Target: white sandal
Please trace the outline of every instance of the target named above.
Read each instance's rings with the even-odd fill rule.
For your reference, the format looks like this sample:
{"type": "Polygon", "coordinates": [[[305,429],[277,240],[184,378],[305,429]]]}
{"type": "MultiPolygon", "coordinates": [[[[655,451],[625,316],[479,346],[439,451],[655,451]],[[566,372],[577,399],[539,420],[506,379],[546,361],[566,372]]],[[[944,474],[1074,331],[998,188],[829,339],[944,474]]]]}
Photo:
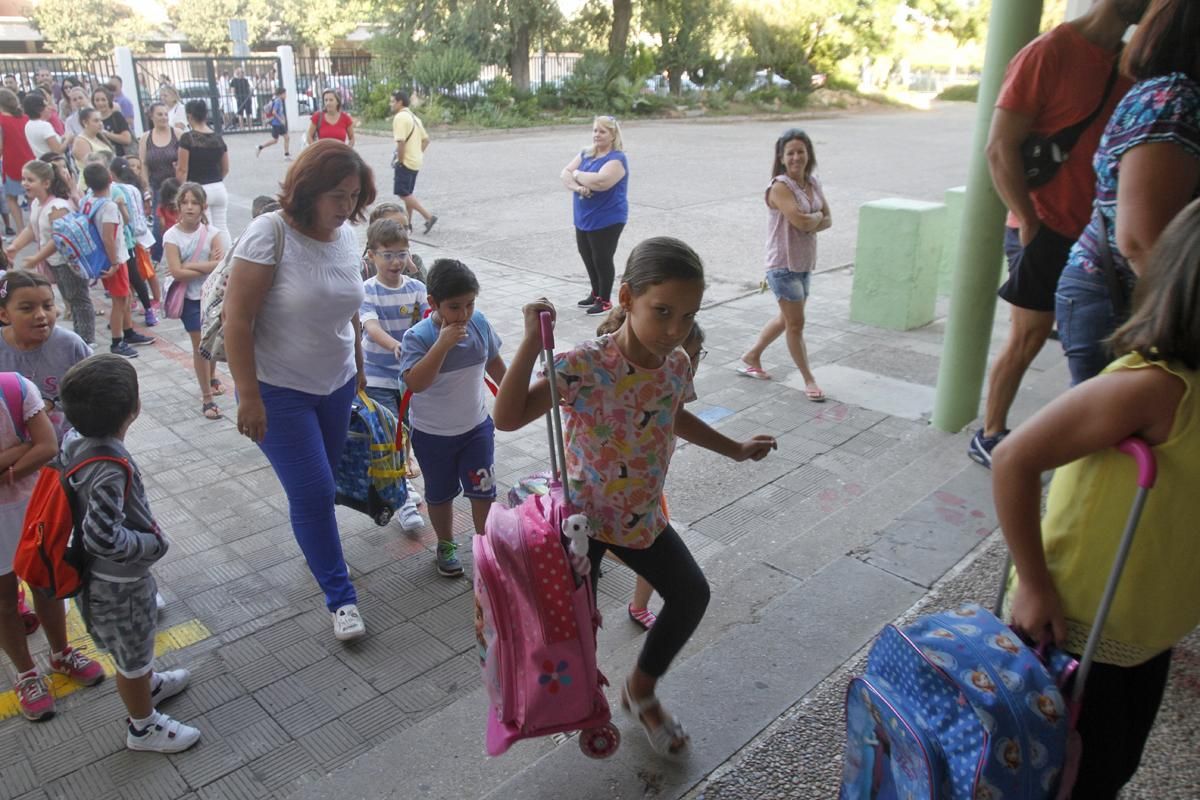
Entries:
{"type": "Polygon", "coordinates": [[[642,726],[651,747],[657,754],[668,757],[678,757],[689,747],[690,739],[683,726],[676,718],[661,708],[661,704],[658,698],[652,694],[640,700],[634,699],[629,689],[628,678],[622,686],[620,696],[621,706],[627,714],[642,726]],[[656,707],[660,708],[662,722],[659,726],[652,728],[641,718],[644,713],[656,707]],[[673,750],[671,744],[680,743],[673,750]]]}

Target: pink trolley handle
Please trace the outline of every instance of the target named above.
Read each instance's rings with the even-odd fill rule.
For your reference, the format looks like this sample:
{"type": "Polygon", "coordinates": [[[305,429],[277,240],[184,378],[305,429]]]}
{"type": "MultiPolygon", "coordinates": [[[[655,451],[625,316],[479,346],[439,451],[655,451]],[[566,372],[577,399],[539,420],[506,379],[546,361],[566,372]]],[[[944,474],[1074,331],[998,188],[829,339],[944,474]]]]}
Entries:
{"type": "Polygon", "coordinates": [[[1077,708],[1081,703],[1088,674],[1101,638],[1106,620],[1111,608],[1149,492],[1156,482],[1157,472],[1156,459],[1150,446],[1139,438],[1131,437],[1118,444],[1117,449],[1135,460],[1138,471],[1138,490],[1130,511],[1122,538],[1083,653],[1079,661],[1072,693],[1072,702],[1077,708]]]}
{"type": "Polygon", "coordinates": [[[541,311],[539,318],[543,350],[542,359],[551,398],[551,406],[546,418],[550,451],[552,483],[558,484],[563,489],[563,497],[569,513],[572,506],[565,476],[565,442],[562,423],[559,392],[554,363],[554,323],[550,311],[541,311]]]}

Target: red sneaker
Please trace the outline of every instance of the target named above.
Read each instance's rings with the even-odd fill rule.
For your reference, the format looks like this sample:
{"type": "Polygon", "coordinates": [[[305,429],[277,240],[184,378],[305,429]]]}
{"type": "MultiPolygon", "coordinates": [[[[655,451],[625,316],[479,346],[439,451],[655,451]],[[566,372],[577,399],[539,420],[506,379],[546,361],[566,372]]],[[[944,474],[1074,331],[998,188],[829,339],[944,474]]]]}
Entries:
{"type": "Polygon", "coordinates": [[[50,693],[44,679],[34,670],[23,675],[19,675],[15,689],[21,712],[28,719],[32,721],[39,721],[52,717],[55,712],[55,699],[50,693]]]}
{"type": "Polygon", "coordinates": [[[68,646],[60,660],[52,654],[50,658],[50,666],[52,671],[65,675],[87,686],[93,686],[103,681],[105,675],[102,665],[96,661],[89,658],[75,648],[68,646]]]}

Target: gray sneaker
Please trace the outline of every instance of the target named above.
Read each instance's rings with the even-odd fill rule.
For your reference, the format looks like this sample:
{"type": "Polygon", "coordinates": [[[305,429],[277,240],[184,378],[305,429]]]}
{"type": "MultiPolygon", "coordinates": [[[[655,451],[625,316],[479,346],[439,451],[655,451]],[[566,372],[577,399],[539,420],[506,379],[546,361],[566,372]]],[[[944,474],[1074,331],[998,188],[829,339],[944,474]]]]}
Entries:
{"type": "Polygon", "coordinates": [[[447,577],[457,577],[463,575],[464,570],[457,554],[457,543],[439,540],[437,544],[436,557],[436,567],[440,575],[447,577]]]}

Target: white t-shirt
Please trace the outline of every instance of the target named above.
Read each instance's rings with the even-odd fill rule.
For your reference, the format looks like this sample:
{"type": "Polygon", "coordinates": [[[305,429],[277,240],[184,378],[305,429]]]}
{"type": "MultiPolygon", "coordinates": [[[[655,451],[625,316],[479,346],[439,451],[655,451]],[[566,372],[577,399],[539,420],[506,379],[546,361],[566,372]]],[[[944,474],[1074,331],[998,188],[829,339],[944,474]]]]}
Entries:
{"type": "Polygon", "coordinates": [[[27,141],[34,153],[35,157],[39,157],[51,150],[48,144],[49,138],[58,138],[61,143],[61,138],[54,129],[50,122],[41,119],[28,121],[25,128],[25,133],[27,141]]]}
{"type": "MultiPolygon", "coordinates": [[[[108,224],[116,224],[117,228],[116,243],[116,254],[117,262],[124,263],[129,259],[129,252],[126,246],[123,228],[124,222],[120,209],[113,197],[104,197],[106,201],[94,219],[106,242],[109,235],[108,231],[104,226],[108,224]]],[[[90,198],[85,200],[82,210],[85,214],[89,214],[90,204],[96,200],[90,198]]]]}
{"type": "MultiPolygon", "coordinates": [[[[57,197],[51,197],[44,206],[39,200],[32,200],[30,213],[36,244],[39,250],[52,240],[52,223],[51,216],[55,209],[71,210],[71,205],[67,200],[57,197]]],[[[66,262],[64,258],[56,249],[46,260],[50,265],[60,265],[66,262]]]]}
{"type": "Polygon", "coordinates": [[[175,129],[179,132],[187,132],[188,126],[184,104],[181,102],[175,104],[172,108],[168,109],[168,126],[175,129]]]}
{"type": "MultiPolygon", "coordinates": [[[[333,242],[323,242],[310,238],[285,224],[285,240],[281,262],[274,269],[274,279],[255,320],[254,331],[257,378],[265,383],[317,395],[329,395],[356,375],[354,354],[356,335],[351,321],[365,298],[361,275],[361,251],[351,225],[343,224],[333,242]]],[[[258,265],[271,265],[275,259],[275,224],[268,214],[251,221],[234,249],[235,256],[258,265]]]]}
{"type": "MultiPolygon", "coordinates": [[[[177,223],[163,234],[163,245],[174,244],[179,248],[181,261],[185,266],[189,263],[212,260],[213,245],[218,242],[225,243],[223,231],[211,226],[199,226],[195,231],[188,233],[183,231],[177,223]],[[201,233],[205,233],[201,243],[201,233]]],[[[203,285],[207,276],[188,280],[185,298],[189,300],[201,300],[203,285]]]]}

